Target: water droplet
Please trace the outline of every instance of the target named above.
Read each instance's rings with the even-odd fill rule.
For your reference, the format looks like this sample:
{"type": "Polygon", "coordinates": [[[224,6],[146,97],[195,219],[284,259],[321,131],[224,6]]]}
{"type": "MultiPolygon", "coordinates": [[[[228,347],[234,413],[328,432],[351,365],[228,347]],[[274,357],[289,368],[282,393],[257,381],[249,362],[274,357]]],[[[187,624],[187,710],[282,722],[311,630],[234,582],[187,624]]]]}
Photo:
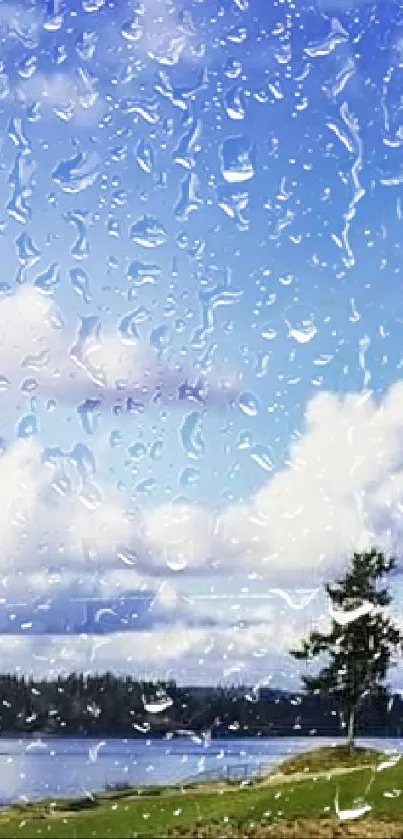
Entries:
{"type": "Polygon", "coordinates": [[[259,411],[259,402],[257,398],[253,392],[246,392],[241,393],[238,400],[238,405],[242,412],[248,416],[256,416],[259,411]]]}
{"type": "Polygon", "coordinates": [[[101,400],[88,399],[77,407],[77,412],[82,424],[83,429],[89,434],[93,434],[96,430],[98,425],[98,419],[100,415],[101,400]]]}
{"type": "Polygon", "coordinates": [[[87,234],[86,223],[87,214],[78,210],[72,210],[63,215],[64,220],[75,225],[77,233],[77,237],[71,248],[71,254],[78,260],[86,258],[89,253],[89,242],[87,234]]]}
{"type": "Polygon", "coordinates": [[[233,219],[240,230],[247,230],[249,227],[249,221],[246,214],[249,204],[249,193],[240,189],[231,184],[225,183],[221,183],[217,185],[217,204],[225,213],[228,217],[233,219]]]}
{"type": "Polygon", "coordinates": [[[365,601],[354,609],[345,610],[338,608],[334,608],[331,604],[329,607],[329,614],[333,621],[342,626],[347,626],[374,611],[374,604],[369,601],[365,601]]]}
{"type": "Polygon", "coordinates": [[[168,326],[162,325],[152,330],[150,337],[150,343],[158,350],[162,350],[166,348],[170,345],[171,341],[171,332],[168,326]]]}
{"type": "Polygon", "coordinates": [[[114,448],[121,445],[123,441],[123,437],[120,431],[115,430],[110,433],[109,440],[109,444],[111,448],[114,448]]]}
{"type": "Polygon", "coordinates": [[[52,489],[60,496],[65,496],[69,494],[72,490],[72,481],[66,473],[63,468],[58,466],[55,470],[52,477],[51,482],[52,489]]]}
{"type": "Polygon", "coordinates": [[[64,329],[64,322],[61,313],[55,306],[51,306],[48,311],[46,318],[47,323],[51,329],[60,330],[64,329]]]}
{"type": "Polygon", "coordinates": [[[50,32],[54,32],[58,31],[62,28],[64,21],[64,17],[60,14],[54,13],[46,16],[43,22],[43,28],[50,32]]]}
{"type": "Polygon", "coordinates": [[[195,164],[195,159],[194,155],[201,132],[202,124],[200,120],[191,119],[191,120],[184,134],[180,137],[176,147],[173,153],[173,161],[186,169],[192,169],[195,164]]]}
{"type": "Polygon", "coordinates": [[[339,45],[348,41],[348,33],[342,26],[337,17],[333,17],[330,21],[331,29],[326,37],[306,47],[304,51],[306,56],[310,58],[316,58],[328,55],[339,45]]]}
{"type": "Polygon", "coordinates": [[[255,152],[254,147],[247,136],[242,135],[225,139],[221,148],[221,168],[222,174],[225,180],[230,183],[237,183],[250,180],[254,175],[254,164],[255,152]]]}
{"type": "Polygon", "coordinates": [[[141,219],[132,225],[130,233],[132,240],[137,244],[147,248],[155,248],[164,244],[167,238],[167,233],[164,227],[156,218],[149,216],[143,216],[141,219]]]}
{"type": "Polygon", "coordinates": [[[268,340],[273,340],[276,338],[277,332],[270,324],[265,324],[262,328],[261,332],[261,336],[265,339],[268,340]]]}
{"type": "Polygon", "coordinates": [[[229,58],[226,63],[224,68],[224,72],[227,77],[231,79],[236,79],[241,75],[242,71],[242,65],[240,61],[233,58],[229,58]]]}
{"type": "Polygon", "coordinates": [[[20,76],[24,79],[28,79],[32,77],[36,70],[37,66],[37,55],[29,55],[21,60],[18,65],[18,72],[20,76]]]}
{"type": "Polygon", "coordinates": [[[357,819],[362,817],[372,810],[372,806],[364,802],[354,807],[345,809],[340,809],[339,804],[338,795],[338,791],[337,789],[335,800],[335,811],[340,821],[347,821],[357,819]]]}
{"type": "Polygon", "coordinates": [[[243,43],[246,39],[248,34],[246,27],[242,26],[235,26],[230,29],[227,36],[227,40],[231,43],[239,44],[243,43]]]}
{"type": "Polygon", "coordinates": [[[79,498],[84,507],[89,510],[92,511],[100,508],[102,504],[103,500],[102,492],[99,487],[95,484],[91,482],[85,482],[82,487],[79,494],[79,498]]]}
{"type": "Polygon", "coordinates": [[[107,223],[107,227],[106,227],[108,236],[112,236],[118,238],[120,235],[120,225],[118,220],[116,219],[109,219],[107,223]]]}
{"type": "Polygon", "coordinates": [[[76,50],[78,55],[85,61],[90,61],[94,56],[98,37],[95,31],[83,31],[77,39],[76,44],[76,50]]]}
{"type": "Polygon", "coordinates": [[[23,416],[19,421],[17,425],[17,436],[21,438],[25,438],[30,437],[38,433],[38,419],[35,413],[30,412],[23,416]]]}
{"type": "Polygon", "coordinates": [[[192,467],[188,467],[181,471],[179,478],[179,482],[182,486],[186,487],[195,485],[199,482],[200,478],[200,471],[197,469],[192,467]]]}
{"type": "Polygon", "coordinates": [[[121,33],[124,39],[132,43],[139,41],[142,37],[143,33],[143,28],[140,24],[138,17],[134,17],[123,24],[121,28],[121,33]]]}
{"type": "Polygon", "coordinates": [[[57,263],[54,262],[42,273],[37,276],[34,281],[35,286],[42,294],[52,294],[58,286],[60,282],[60,269],[57,263]]]}
{"type": "Polygon", "coordinates": [[[252,435],[248,432],[244,431],[240,433],[240,434],[236,444],[238,449],[243,450],[249,449],[252,445],[252,435]]]}
{"type": "Polygon", "coordinates": [[[273,454],[269,447],[259,444],[255,444],[252,448],[250,452],[250,457],[259,467],[268,472],[273,471],[274,467],[274,463],[273,454]]]}
{"type": "Polygon", "coordinates": [[[107,382],[105,367],[101,365],[97,366],[92,362],[93,351],[100,346],[99,336],[100,328],[100,322],[98,317],[94,316],[89,316],[80,318],[80,325],[77,334],[75,343],[70,348],[69,353],[71,360],[81,369],[85,370],[91,381],[98,386],[105,387],[107,382]]]}
{"type": "Polygon", "coordinates": [[[150,494],[157,485],[157,481],[152,478],[147,478],[138,483],[135,488],[137,492],[145,494],[150,494]]]}
{"type": "Polygon", "coordinates": [[[157,714],[162,713],[172,706],[173,702],[172,698],[168,696],[164,696],[158,697],[153,700],[147,700],[143,695],[142,699],[144,708],[147,713],[153,714],[157,714]]]}
{"type": "Polygon", "coordinates": [[[154,153],[151,144],[143,140],[140,140],[137,146],[135,154],[137,163],[144,172],[148,174],[152,173],[154,166],[154,153]]]}
{"type": "Polygon", "coordinates": [[[128,449],[128,454],[133,460],[138,461],[144,457],[147,453],[147,447],[145,443],[140,441],[132,444],[128,449]]]}
{"type": "Polygon", "coordinates": [[[94,477],[96,470],[96,466],[95,457],[92,451],[85,444],[77,443],[67,454],[67,456],[71,462],[75,465],[80,476],[84,480],[94,477]]]}
{"type": "Polygon", "coordinates": [[[27,395],[31,393],[37,389],[39,385],[38,380],[35,378],[31,377],[24,380],[21,385],[21,391],[26,395],[27,395]]]}
{"type": "Polygon", "coordinates": [[[120,544],[116,549],[116,555],[119,560],[122,561],[125,565],[132,566],[136,563],[138,558],[135,552],[131,549],[124,545],[120,544]]]}
{"type": "Polygon", "coordinates": [[[234,87],[226,92],[224,99],[224,104],[228,117],[234,120],[243,120],[245,117],[245,104],[243,90],[239,87],[234,87]]]}
{"type": "Polygon", "coordinates": [[[157,440],[151,445],[150,450],[150,458],[154,461],[158,461],[161,457],[163,446],[162,440],[157,440]]]}
{"type": "Polygon", "coordinates": [[[263,353],[258,353],[256,360],[256,365],[254,370],[256,378],[260,378],[264,377],[267,373],[269,368],[270,359],[270,355],[263,353]]]}
{"type": "Polygon", "coordinates": [[[163,269],[159,265],[141,262],[142,261],[133,261],[129,266],[126,273],[127,279],[137,287],[147,284],[153,285],[159,277],[163,269]]]}
{"type": "Polygon", "coordinates": [[[176,573],[179,573],[185,570],[188,566],[189,562],[187,549],[183,542],[170,544],[166,547],[166,555],[165,559],[167,567],[172,571],[176,573]]]}
{"type": "Polygon", "coordinates": [[[333,359],[333,355],[329,354],[323,354],[313,360],[313,364],[317,366],[325,366],[329,364],[333,359]]]}
{"type": "Polygon", "coordinates": [[[60,187],[65,192],[75,194],[83,191],[95,183],[100,173],[100,157],[94,152],[86,153],[79,150],[74,157],[60,161],[52,174],[53,179],[60,187]]]}
{"type": "Polygon", "coordinates": [[[186,221],[191,213],[197,210],[203,204],[203,200],[197,195],[198,179],[196,175],[192,172],[185,176],[180,183],[180,192],[178,200],[174,208],[174,214],[177,219],[181,221],[186,221]]]}
{"type": "Polygon", "coordinates": [[[179,430],[179,434],[182,445],[184,449],[191,458],[198,459],[205,453],[205,443],[202,432],[201,419],[201,414],[198,412],[190,412],[184,419],[179,430]]]}
{"type": "Polygon", "coordinates": [[[33,179],[37,166],[28,149],[25,149],[16,155],[15,162],[8,179],[11,190],[11,196],[6,206],[8,214],[19,223],[26,224],[30,221],[32,213],[28,201],[32,195],[33,189],[33,179]]]}
{"type": "Polygon", "coordinates": [[[74,290],[78,295],[82,297],[85,303],[91,303],[91,297],[89,291],[89,280],[88,276],[84,270],[80,268],[74,268],[70,270],[70,276],[71,284],[74,290]]]}
{"type": "Polygon", "coordinates": [[[26,150],[28,153],[31,149],[31,145],[27,135],[24,129],[22,119],[18,117],[11,117],[8,127],[8,133],[11,140],[16,145],[18,149],[22,151],[26,150]]]}
{"type": "Polygon", "coordinates": [[[45,349],[34,355],[28,355],[24,357],[21,363],[21,368],[28,368],[34,370],[40,370],[45,368],[48,364],[50,356],[50,353],[48,349],[45,349]]]}
{"type": "Polygon", "coordinates": [[[17,252],[17,257],[19,261],[26,269],[30,268],[37,263],[40,258],[41,254],[30,237],[25,231],[17,237],[15,241],[17,252]]]}
{"type": "Polygon", "coordinates": [[[10,90],[9,81],[7,75],[4,73],[0,73],[0,100],[4,100],[5,99],[9,96],[10,90]]]}
{"type": "Polygon", "coordinates": [[[96,12],[100,10],[104,5],[104,0],[82,0],[82,7],[85,12],[90,13],[96,12]]]}
{"type": "Polygon", "coordinates": [[[317,329],[315,325],[314,318],[311,311],[304,306],[296,305],[287,309],[285,313],[284,319],[288,329],[288,336],[301,344],[309,343],[317,334],[317,329]]]}
{"type": "Polygon", "coordinates": [[[138,310],[133,310],[124,315],[119,322],[118,327],[118,331],[123,342],[127,344],[136,344],[139,337],[137,329],[138,317],[138,310]]]}

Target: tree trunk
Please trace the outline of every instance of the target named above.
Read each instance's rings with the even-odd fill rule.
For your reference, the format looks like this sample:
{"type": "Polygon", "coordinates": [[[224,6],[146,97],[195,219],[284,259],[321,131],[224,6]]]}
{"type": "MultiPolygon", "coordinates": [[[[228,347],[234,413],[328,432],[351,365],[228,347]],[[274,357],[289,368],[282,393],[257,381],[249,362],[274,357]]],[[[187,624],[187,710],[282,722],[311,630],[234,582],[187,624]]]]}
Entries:
{"type": "Polygon", "coordinates": [[[355,706],[349,710],[348,719],[348,746],[350,750],[354,748],[355,732],[355,706]]]}

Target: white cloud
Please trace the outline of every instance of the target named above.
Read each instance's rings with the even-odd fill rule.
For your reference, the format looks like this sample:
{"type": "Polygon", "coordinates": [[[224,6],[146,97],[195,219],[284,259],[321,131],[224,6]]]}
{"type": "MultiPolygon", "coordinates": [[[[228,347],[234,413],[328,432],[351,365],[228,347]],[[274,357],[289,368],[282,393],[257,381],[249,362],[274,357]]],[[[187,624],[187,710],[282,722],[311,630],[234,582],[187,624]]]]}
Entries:
{"type": "Polygon", "coordinates": [[[257,572],[276,584],[279,580],[310,583],[329,575],[357,548],[374,543],[393,549],[401,529],[399,510],[403,500],[401,413],[403,383],[396,383],[378,404],[370,394],[318,395],[307,405],[305,433],[291,445],[288,464],[261,488],[248,504],[229,506],[218,514],[199,505],[164,505],[149,511],[130,511],[121,493],[111,487],[97,487],[92,471],[91,451],[85,447],[74,450],[59,462],[43,464],[39,444],[33,440],[19,440],[1,459],[8,479],[2,485],[0,559],[8,569],[49,563],[96,569],[133,567],[136,572],[155,575],[257,572]],[[68,471],[67,485],[58,472],[65,467],[68,471]]]}
{"type": "Polygon", "coordinates": [[[36,676],[54,676],[74,671],[99,672],[111,670],[117,673],[133,673],[136,677],[167,678],[173,675],[184,681],[200,683],[231,681],[242,681],[246,674],[252,679],[276,677],[282,666],[289,647],[296,643],[299,633],[292,626],[285,630],[279,643],[278,627],[275,621],[244,629],[207,629],[191,628],[179,624],[160,630],[118,633],[102,637],[91,635],[64,635],[55,637],[10,635],[0,637],[0,651],[4,671],[31,673],[36,676]],[[268,656],[272,662],[268,667],[268,656]]]}
{"type": "Polygon", "coordinates": [[[287,466],[267,482],[248,504],[229,506],[215,518],[209,511],[193,507],[176,510],[169,506],[153,512],[150,530],[152,543],[161,556],[161,546],[181,544],[181,553],[189,557],[189,566],[202,564],[203,553],[207,566],[225,572],[231,569],[254,570],[273,580],[291,578],[296,584],[301,578],[313,581],[330,575],[354,550],[376,543],[388,549],[395,549],[400,530],[400,509],[403,499],[401,408],[403,401],[403,383],[396,383],[379,403],[370,393],[350,393],[343,396],[327,393],[314,397],[307,405],[305,432],[291,444],[287,466]]]}
{"type": "MultiPolygon", "coordinates": [[[[0,338],[2,349],[0,373],[6,379],[3,383],[3,398],[8,404],[10,391],[16,392],[27,378],[34,381],[37,393],[76,404],[86,399],[100,399],[104,406],[125,403],[129,397],[147,400],[155,395],[157,390],[166,401],[178,399],[178,388],[186,379],[186,372],[179,368],[169,367],[149,344],[133,338],[125,343],[116,332],[102,335],[97,317],[85,319],[84,325],[76,335],[63,323],[63,318],[49,298],[32,287],[27,286],[0,302],[0,338]]],[[[227,404],[237,393],[233,380],[210,377],[202,382],[205,401],[218,405],[227,404]]]]}
{"type": "Polygon", "coordinates": [[[123,41],[129,42],[134,48],[134,54],[150,58],[163,67],[171,67],[176,65],[182,57],[196,62],[199,58],[197,50],[198,44],[194,25],[189,10],[179,15],[177,7],[171,0],[160,2],[153,0],[143,5],[140,13],[131,17],[129,12],[124,20],[120,30],[123,41]]]}
{"type": "Polygon", "coordinates": [[[81,69],[75,75],[67,72],[59,73],[46,73],[37,72],[29,78],[19,83],[15,91],[17,98],[27,104],[38,103],[42,108],[44,114],[51,112],[66,122],[72,119],[77,123],[86,124],[99,120],[105,111],[105,103],[98,90],[97,82],[81,69]]]}
{"type": "MultiPolygon", "coordinates": [[[[6,602],[22,593],[31,597],[74,596],[107,599],[136,592],[155,595],[149,621],[150,633],[125,633],[120,644],[113,635],[87,639],[29,641],[41,651],[40,667],[49,657],[49,668],[58,656],[68,669],[100,655],[99,666],[130,661],[134,667],[148,660],[162,669],[164,659],[174,662],[169,650],[176,652],[184,667],[196,668],[200,658],[213,667],[236,668],[250,659],[272,656],[271,626],[299,636],[306,610],[258,607],[256,611],[188,604],[186,610],[173,585],[160,586],[162,578],[180,579],[183,592],[187,575],[223,574],[245,579],[252,574],[266,580],[268,589],[312,585],[332,576],[354,549],[374,543],[389,550],[399,545],[403,504],[403,440],[401,430],[403,383],[398,381],[379,399],[370,393],[318,394],[307,403],[305,426],[290,444],[288,462],[247,503],[230,505],[218,512],[200,505],[168,504],[144,511],[132,510],[123,494],[111,486],[98,486],[92,450],[82,444],[66,453],[42,449],[39,437],[17,440],[0,459],[3,479],[0,486],[0,576],[6,602]],[[227,625],[243,618],[247,626],[238,630],[227,625]],[[206,620],[217,624],[217,628],[206,628],[206,620]],[[166,624],[166,633],[157,627],[159,621],[166,624]]],[[[119,378],[149,397],[159,380],[172,386],[169,374],[140,344],[122,345],[114,334],[102,340],[93,330],[81,337],[75,363],[66,333],[48,300],[32,289],[23,289],[18,295],[3,300],[0,306],[0,334],[3,370],[10,383],[2,398],[6,404],[25,376],[37,377],[39,394],[73,400],[100,394],[108,404],[117,398],[119,378]],[[96,384],[101,367],[105,384],[96,384]]]]}
{"type": "Polygon", "coordinates": [[[396,383],[378,405],[371,394],[350,393],[343,396],[324,393],[313,398],[307,405],[305,433],[291,445],[288,465],[260,490],[250,504],[241,509],[231,508],[224,512],[222,521],[225,531],[237,544],[233,547],[252,561],[260,561],[268,574],[282,570],[296,576],[310,570],[330,574],[333,565],[350,554],[352,550],[375,541],[388,547],[394,534],[389,534],[386,525],[386,508],[382,495],[395,472],[395,494],[402,455],[401,420],[403,383],[396,383]]]}

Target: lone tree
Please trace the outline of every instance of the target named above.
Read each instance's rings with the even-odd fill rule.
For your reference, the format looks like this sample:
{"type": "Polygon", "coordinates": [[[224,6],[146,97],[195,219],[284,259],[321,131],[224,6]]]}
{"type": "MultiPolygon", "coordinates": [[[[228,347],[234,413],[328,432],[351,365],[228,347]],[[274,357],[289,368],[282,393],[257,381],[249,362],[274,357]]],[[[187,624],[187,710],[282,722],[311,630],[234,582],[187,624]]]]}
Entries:
{"type": "Polygon", "coordinates": [[[396,568],[396,559],[387,557],[381,552],[373,549],[368,552],[354,554],[346,574],[334,583],[324,586],[330,601],[331,628],[328,633],[312,631],[308,640],[303,641],[300,649],[290,651],[296,659],[309,661],[323,655],[324,665],[317,675],[303,676],[305,687],[311,693],[325,692],[333,696],[347,724],[349,747],[354,746],[356,718],[361,702],[369,696],[385,699],[390,695],[388,687],[384,683],[392,656],[402,644],[403,636],[385,612],[385,608],[392,602],[384,579],[396,568]]]}

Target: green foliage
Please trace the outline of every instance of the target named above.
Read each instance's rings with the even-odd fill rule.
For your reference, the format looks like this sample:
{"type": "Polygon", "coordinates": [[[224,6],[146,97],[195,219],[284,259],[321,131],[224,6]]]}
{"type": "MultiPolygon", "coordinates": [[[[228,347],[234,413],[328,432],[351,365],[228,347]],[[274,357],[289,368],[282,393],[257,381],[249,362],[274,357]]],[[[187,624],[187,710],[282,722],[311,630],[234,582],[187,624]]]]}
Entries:
{"type": "MultiPolygon", "coordinates": [[[[242,687],[181,687],[172,681],[155,683],[138,681],[131,677],[118,677],[110,673],[89,675],[74,673],[54,680],[45,680],[11,676],[0,676],[0,731],[4,734],[41,732],[45,735],[88,735],[94,737],[114,736],[135,738],[175,736],[181,732],[192,732],[201,737],[206,730],[220,736],[237,736],[241,733],[252,734],[292,733],[296,722],[302,726],[297,731],[306,734],[315,727],[324,734],[335,735],[340,733],[338,723],[325,703],[307,697],[298,708],[298,721],[288,693],[263,688],[250,702],[251,688],[242,687]],[[162,693],[173,702],[164,712],[154,714],[147,712],[145,705],[162,693]]],[[[395,719],[400,719],[400,710],[395,719]]]]}
{"type": "Polygon", "coordinates": [[[391,596],[385,583],[386,577],[396,568],[396,560],[374,549],[368,552],[355,553],[346,574],[334,583],[327,584],[325,589],[330,601],[331,626],[328,632],[313,631],[298,650],[292,650],[291,654],[298,660],[310,661],[318,656],[324,663],[317,675],[304,675],[303,682],[310,693],[328,693],[334,697],[340,709],[350,721],[350,739],[353,740],[355,714],[366,697],[371,696],[385,702],[389,695],[388,687],[384,684],[393,654],[401,647],[403,637],[385,610],[391,604],[391,596]]]}

